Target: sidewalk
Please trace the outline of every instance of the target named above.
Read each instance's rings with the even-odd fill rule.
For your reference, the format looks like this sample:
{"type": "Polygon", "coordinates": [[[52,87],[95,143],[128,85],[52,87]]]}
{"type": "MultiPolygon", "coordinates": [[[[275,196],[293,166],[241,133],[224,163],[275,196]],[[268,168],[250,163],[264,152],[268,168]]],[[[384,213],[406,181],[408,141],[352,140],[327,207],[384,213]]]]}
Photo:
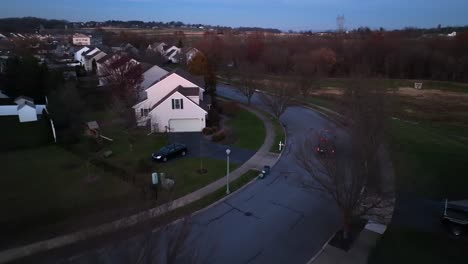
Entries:
{"type": "Polygon", "coordinates": [[[308,264],[366,264],[368,257],[370,253],[385,230],[385,226],[377,224],[367,224],[360,234],[358,238],[355,242],[351,249],[347,252],[338,248],[331,246],[327,243],[321,252],[308,262],[308,264]]]}
{"type": "MultiPolygon", "coordinates": [[[[158,216],[189,204],[217,190],[226,185],[226,176],[210,184],[189,194],[177,199],[170,203],[166,204],[111,222],[95,227],[86,229],[69,234],[42,241],[16,248],[10,249],[0,252],[0,263],[4,263],[56,248],[68,245],[104,234],[117,231],[158,216]]],[[[251,169],[262,170],[264,165],[273,166],[279,159],[280,154],[270,153],[269,151],[274,142],[274,127],[270,119],[254,109],[242,105],[240,106],[252,112],[264,122],[266,133],[265,141],[258,151],[246,162],[238,168],[230,173],[229,180],[231,182],[235,180],[251,169]]]]}

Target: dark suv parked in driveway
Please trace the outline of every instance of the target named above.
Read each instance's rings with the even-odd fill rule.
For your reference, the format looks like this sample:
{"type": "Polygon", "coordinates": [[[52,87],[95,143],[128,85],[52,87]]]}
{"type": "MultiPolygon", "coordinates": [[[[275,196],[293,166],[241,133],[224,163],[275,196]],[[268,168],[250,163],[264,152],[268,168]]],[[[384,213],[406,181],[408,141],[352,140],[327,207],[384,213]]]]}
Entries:
{"type": "Polygon", "coordinates": [[[152,154],[152,159],[156,161],[160,161],[165,162],[169,159],[180,155],[184,157],[187,153],[187,149],[186,145],[178,143],[174,143],[165,146],[158,151],[152,154]]]}

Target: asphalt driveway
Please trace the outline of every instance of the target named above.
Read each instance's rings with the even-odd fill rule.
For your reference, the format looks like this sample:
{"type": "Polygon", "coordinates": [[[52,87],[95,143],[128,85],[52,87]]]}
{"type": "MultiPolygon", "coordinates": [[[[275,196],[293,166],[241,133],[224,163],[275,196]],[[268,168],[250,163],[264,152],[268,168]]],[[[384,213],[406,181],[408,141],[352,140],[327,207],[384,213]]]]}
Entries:
{"type": "Polygon", "coordinates": [[[239,148],[238,147],[225,145],[213,142],[204,137],[201,133],[194,132],[192,133],[172,133],[169,137],[169,141],[173,143],[182,143],[186,145],[188,149],[188,156],[199,157],[205,157],[215,159],[226,160],[226,149],[231,149],[230,159],[232,162],[239,163],[243,163],[250,159],[256,152],[255,150],[251,150],[239,148]]]}

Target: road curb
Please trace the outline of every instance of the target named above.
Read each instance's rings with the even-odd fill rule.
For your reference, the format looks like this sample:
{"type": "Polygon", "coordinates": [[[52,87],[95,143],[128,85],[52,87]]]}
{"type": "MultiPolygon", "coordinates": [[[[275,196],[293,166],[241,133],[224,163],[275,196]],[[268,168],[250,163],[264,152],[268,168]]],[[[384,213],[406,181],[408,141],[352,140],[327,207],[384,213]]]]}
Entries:
{"type": "Polygon", "coordinates": [[[323,252],[329,243],[333,238],[335,235],[339,230],[339,229],[333,233],[326,241],[319,250],[306,264],[312,264],[323,252]]]}

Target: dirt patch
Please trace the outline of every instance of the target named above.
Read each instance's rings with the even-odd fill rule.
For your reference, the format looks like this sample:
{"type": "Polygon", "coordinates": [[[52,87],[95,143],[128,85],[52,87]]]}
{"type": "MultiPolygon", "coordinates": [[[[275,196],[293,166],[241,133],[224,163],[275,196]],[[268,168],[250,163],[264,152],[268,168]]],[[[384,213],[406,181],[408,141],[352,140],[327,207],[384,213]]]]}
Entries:
{"type": "Polygon", "coordinates": [[[455,92],[451,91],[445,91],[436,89],[420,90],[408,87],[400,87],[397,92],[399,95],[410,96],[423,99],[427,98],[438,97],[442,96],[443,97],[454,97],[468,99],[468,93],[455,92]]]}

